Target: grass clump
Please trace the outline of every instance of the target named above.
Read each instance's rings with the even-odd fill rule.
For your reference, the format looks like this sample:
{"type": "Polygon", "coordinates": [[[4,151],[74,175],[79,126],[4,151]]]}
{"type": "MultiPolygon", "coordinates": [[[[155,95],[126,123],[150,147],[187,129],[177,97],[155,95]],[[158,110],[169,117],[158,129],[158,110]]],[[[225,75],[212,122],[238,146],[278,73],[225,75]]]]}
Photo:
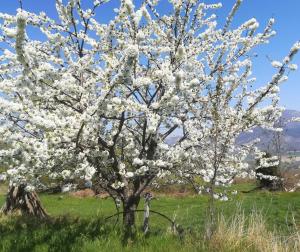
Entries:
{"type": "Polygon", "coordinates": [[[234,216],[226,219],[223,214],[219,217],[217,226],[214,234],[208,244],[209,250],[214,251],[243,251],[274,252],[296,251],[300,251],[300,232],[296,225],[294,227],[292,231],[289,235],[282,235],[277,231],[269,229],[264,215],[258,211],[254,211],[250,214],[246,216],[244,212],[239,209],[234,216]]]}

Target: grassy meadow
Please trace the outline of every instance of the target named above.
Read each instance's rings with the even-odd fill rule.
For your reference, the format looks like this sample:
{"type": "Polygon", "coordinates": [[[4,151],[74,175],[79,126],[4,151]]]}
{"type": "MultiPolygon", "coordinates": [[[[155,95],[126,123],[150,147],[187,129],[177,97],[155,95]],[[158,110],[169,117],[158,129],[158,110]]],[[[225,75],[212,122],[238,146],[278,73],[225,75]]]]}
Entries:
{"type": "MultiPolygon", "coordinates": [[[[249,193],[239,193],[235,197],[233,194],[228,202],[216,202],[216,207],[218,211],[218,226],[213,245],[206,243],[203,238],[208,200],[206,196],[191,195],[177,196],[157,194],[151,204],[151,210],[155,210],[168,216],[182,226],[184,231],[180,237],[171,232],[170,223],[161,217],[154,214],[150,215],[150,233],[145,237],[142,233],[138,234],[136,240],[124,248],[121,242],[121,221],[118,225],[117,218],[112,218],[107,221],[102,220],[116,212],[113,201],[109,199],[100,199],[96,197],[78,198],[66,194],[46,195],[40,195],[42,203],[51,217],[49,220],[42,221],[18,216],[8,217],[0,216],[0,251],[117,251],[167,251],[171,250],[182,251],[242,251],[263,251],[268,249],[254,244],[260,239],[264,247],[264,240],[280,239],[275,242],[279,252],[284,247],[289,251],[294,251],[293,247],[289,248],[281,243],[291,239],[292,235],[298,234],[296,230],[300,222],[300,193],[296,192],[292,193],[256,191],[249,193]],[[233,236],[242,235],[238,244],[227,244],[223,241],[221,246],[218,242],[224,239],[224,234],[233,236]],[[247,240],[251,236],[247,232],[252,232],[254,242],[247,240]],[[246,241],[243,240],[246,232],[247,233],[246,241]],[[248,228],[252,225],[252,229],[248,228]]],[[[245,184],[230,188],[241,190],[248,189],[253,186],[245,184]]],[[[138,213],[137,218],[137,227],[141,226],[144,213],[138,213]]],[[[4,203],[4,194],[0,198],[0,204],[4,203]]],[[[139,209],[144,208],[142,200],[139,209]]],[[[225,241],[231,241],[228,236],[225,241]]]]}

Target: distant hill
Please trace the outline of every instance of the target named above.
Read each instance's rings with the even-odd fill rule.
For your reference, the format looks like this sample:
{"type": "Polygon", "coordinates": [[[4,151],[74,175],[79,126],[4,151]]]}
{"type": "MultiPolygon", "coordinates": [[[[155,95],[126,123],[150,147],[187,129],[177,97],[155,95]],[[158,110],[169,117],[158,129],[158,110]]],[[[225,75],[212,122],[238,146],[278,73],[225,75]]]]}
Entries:
{"type": "MultiPolygon", "coordinates": [[[[300,122],[290,122],[292,118],[300,117],[300,111],[292,110],[285,110],[282,115],[278,123],[282,126],[283,130],[281,138],[281,148],[284,153],[289,152],[300,151],[300,122]]],[[[245,133],[241,134],[237,141],[238,144],[244,143],[255,139],[260,137],[260,142],[257,146],[261,149],[270,151],[274,151],[274,143],[273,145],[274,138],[274,132],[257,127],[253,131],[252,133],[245,133]]]]}
{"type": "MultiPolygon", "coordinates": [[[[292,152],[300,152],[300,122],[290,122],[292,118],[300,117],[300,111],[292,110],[285,110],[282,115],[279,121],[282,126],[283,124],[283,130],[281,138],[281,148],[283,153],[292,152]]],[[[260,138],[260,143],[257,145],[263,150],[274,151],[274,146],[273,142],[274,136],[274,132],[257,127],[253,131],[252,133],[245,133],[241,134],[239,138],[237,139],[237,143],[240,144],[248,142],[257,138],[260,138]]],[[[171,145],[177,141],[180,136],[175,134],[167,139],[167,143],[171,145]]]]}

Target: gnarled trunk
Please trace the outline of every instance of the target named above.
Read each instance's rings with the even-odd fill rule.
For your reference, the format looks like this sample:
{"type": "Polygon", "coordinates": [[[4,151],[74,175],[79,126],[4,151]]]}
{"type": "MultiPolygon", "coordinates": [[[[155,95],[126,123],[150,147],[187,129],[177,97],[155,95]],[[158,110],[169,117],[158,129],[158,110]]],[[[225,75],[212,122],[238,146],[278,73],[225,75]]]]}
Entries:
{"type": "Polygon", "coordinates": [[[20,185],[18,186],[10,186],[9,190],[6,197],[6,201],[4,205],[1,209],[1,213],[2,212],[7,215],[15,212],[19,212],[23,215],[28,215],[40,218],[44,218],[48,216],[46,212],[42,206],[40,201],[36,193],[34,192],[29,192],[25,190],[26,185],[20,185]]]}
{"type": "Polygon", "coordinates": [[[139,195],[138,197],[130,196],[129,198],[124,200],[123,203],[123,215],[124,235],[125,240],[128,240],[129,238],[133,238],[134,235],[136,230],[135,229],[135,220],[136,212],[140,199],[139,195]]]}

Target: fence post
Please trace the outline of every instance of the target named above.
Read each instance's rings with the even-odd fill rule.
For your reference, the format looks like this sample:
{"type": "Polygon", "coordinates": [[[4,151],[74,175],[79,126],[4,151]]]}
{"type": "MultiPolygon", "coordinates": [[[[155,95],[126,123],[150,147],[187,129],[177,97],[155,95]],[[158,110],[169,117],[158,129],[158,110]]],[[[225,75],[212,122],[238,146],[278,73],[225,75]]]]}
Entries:
{"type": "Polygon", "coordinates": [[[150,202],[152,198],[152,194],[148,192],[146,193],[145,193],[144,197],[145,201],[144,210],[144,219],[143,230],[144,234],[147,234],[149,230],[149,224],[150,208],[150,202]]]}

